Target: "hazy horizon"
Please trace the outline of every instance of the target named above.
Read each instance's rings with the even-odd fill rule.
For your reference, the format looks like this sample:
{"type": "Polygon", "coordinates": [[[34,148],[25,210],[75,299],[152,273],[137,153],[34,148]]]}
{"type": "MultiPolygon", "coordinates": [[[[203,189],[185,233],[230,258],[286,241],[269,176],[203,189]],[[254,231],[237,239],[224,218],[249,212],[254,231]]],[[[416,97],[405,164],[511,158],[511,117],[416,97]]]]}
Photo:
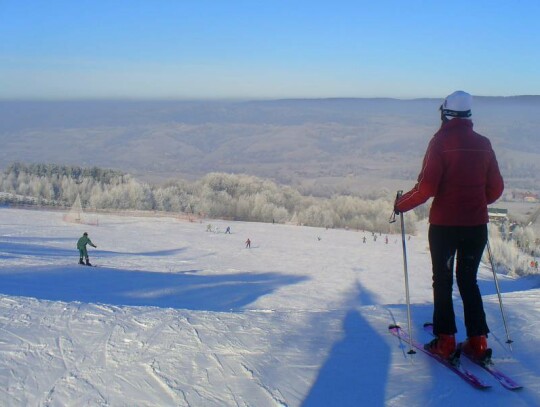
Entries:
{"type": "MultiPolygon", "coordinates": [[[[123,102],[127,103],[134,102],[153,102],[157,103],[161,102],[196,103],[229,103],[264,102],[308,101],[359,100],[384,100],[407,101],[434,100],[444,100],[447,95],[437,97],[430,97],[426,96],[410,97],[376,96],[371,97],[357,96],[359,97],[352,96],[342,97],[338,96],[332,97],[311,97],[267,98],[262,97],[258,98],[236,98],[232,97],[228,98],[156,98],[151,97],[131,98],[127,97],[123,98],[110,97],[104,98],[42,98],[2,98],[0,95],[0,102],[7,103],[25,103],[42,102],[46,103],[63,102],[123,102]]],[[[536,94],[495,95],[473,95],[473,100],[477,98],[489,99],[506,98],[504,99],[517,98],[533,98],[540,97],[540,92],[536,94]]]]}
{"type": "MultiPolygon", "coordinates": [[[[31,163],[51,163],[116,169],[127,172],[145,181],[160,182],[175,178],[196,179],[210,172],[219,172],[254,175],[318,194],[354,193],[382,187],[403,189],[412,185],[420,169],[421,161],[429,140],[440,125],[440,99],[341,99],[306,99],[234,102],[174,101],[112,101],[0,102],[0,169],[16,161],[31,163]]],[[[473,104],[473,124],[478,132],[490,138],[495,150],[508,188],[525,188],[540,190],[540,181],[537,176],[540,171],[540,146],[538,137],[540,96],[524,97],[476,97],[473,104]]]]}

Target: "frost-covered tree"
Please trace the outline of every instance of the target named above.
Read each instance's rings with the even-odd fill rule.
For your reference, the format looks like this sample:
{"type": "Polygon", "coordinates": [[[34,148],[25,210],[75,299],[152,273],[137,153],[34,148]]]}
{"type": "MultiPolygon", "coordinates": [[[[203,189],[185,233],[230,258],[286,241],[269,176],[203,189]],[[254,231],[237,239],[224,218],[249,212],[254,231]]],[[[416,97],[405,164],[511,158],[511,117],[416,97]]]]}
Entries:
{"type": "MultiPolygon", "coordinates": [[[[385,232],[398,231],[397,224],[389,224],[388,219],[392,211],[393,197],[390,193],[377,195],[377,199],[367,199],[354,196],[335,196],[331,198],[319,198],[301,195],[299,191],[289,186],[279,185],[272,181],[242,174],[211,173],[197,181],[174,180],[161,185],[151,185],[140,182],[128,175],[117,171],[97,168],[86,168],[45,164],[24,165],[15,163],[0,175],[0,192],[7,192],[49,201],[53,200],[58,204],[70,207],[79,194],[84,208],[156,210],[197,214],[212,217],[251,221],[300,223],[311,226],[351,228],[385,232]]],[[[406,215],[408,232],[414,232],[415,212],[406,215]]]]}
{"type": "MultiPolygon", "coordinates": [[[[528,274],[532,271],[529,266],[530,256],[528,253],[520,249],[518,241],[514,239],[504,239],[497,225],[493,224],[489,224],[488,228],[489,232],[489,239],[492,256],[493,265],[497,272],[513,275],[524,275],[528,274]]],[[[487,249],[484,253],[483,261],[491,266],[487,249]]]]}

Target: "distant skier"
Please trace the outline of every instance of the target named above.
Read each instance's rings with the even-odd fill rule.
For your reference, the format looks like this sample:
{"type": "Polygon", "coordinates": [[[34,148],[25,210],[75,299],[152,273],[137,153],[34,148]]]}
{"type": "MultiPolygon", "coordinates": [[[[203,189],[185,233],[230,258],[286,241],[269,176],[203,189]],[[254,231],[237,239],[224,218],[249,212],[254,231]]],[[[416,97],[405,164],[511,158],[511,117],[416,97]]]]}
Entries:
{"type": "Polygon", "coordinates": [[[227,226],[225,233],[227,234],[231,234],[231,231],[230,226],[227,226]]]}
{"type": "Polygon", "coordinates": [[[84,232],[83,236],[78,240],[77,244],[77,248],[79,251],[80,256],[79,263],[83,265],[86,264],[87,266],[91,266],[91,263],[89,262],[89,258],[86,246],[89,244],[91,246],[95,248],[97,248],[97,246],[93,244],[89,237],[87,232],[84,232]],[[86,262],[86,263],[83,262],[83,258],[85,258],[86,262]]]}
{"type": "Polygon", "coordinates": [[[250,248],[251,246],[251,242],[249,238],[248,238],[245,243],[246,244],[246,248],[250,248]]]}
{"type": "Polygon", "coordinates": [[[487,335],[489,331],[480,291],[477,282],[478,267],[487,242],[488,205],[494,202],[502,195],[504,184],[490,140],[473,131],[473,123],[470,118],[471,114],[472,96],[464,91],[456,91],[446,98],[440,109],[442,124],[429,143],[417,184],[395,203],[395,213],[406,212],[426,202],[430,197],[434,197],[430,210],[428,238],[432,262],[433,296],[434,300],[433,329],[436,338],[424,347],[443,358],[450,358],[456,349],[455,334],[457,330],[453,305],[453,269],[456,262],[456,279],[463,302],[464,318],[468,338],[460,349],[479,361],[487,356],[487,335]]]}

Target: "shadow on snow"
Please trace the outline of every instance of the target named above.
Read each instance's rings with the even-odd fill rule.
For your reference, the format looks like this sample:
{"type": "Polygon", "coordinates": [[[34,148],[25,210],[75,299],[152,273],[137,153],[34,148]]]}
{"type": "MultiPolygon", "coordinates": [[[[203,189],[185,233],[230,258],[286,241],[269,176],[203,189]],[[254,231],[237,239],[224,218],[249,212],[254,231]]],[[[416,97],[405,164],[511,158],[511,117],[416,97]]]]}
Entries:
{"type": "MultiPolygon", "coordinates": [[[[41,258],[78,257],[78,251],[74,244],[72,249],[60,248],[42,244],[30,244],[27,242],[37,242],[42,241],[50,244],[51,239],[39,238],[31,238],[17,239],[10,236],[9,241],[0,241],[0,253],[7,258],[11,258],[15,255],[38,256],[41,258]],[[18,239],[21,243],[17,242],[18,239]]],[[[147,252],[128,252],[106,251],[91,248],[90,253],[92,257],[97,256],[104,258],[108,258],[126,254],[130,255],[151,257],[154,256],[169,256],[181,253],[187,248],[180,248],[147,252]]],[[[59,238],[53,240],[58,241],[67,240],[67,238],[59,238]]]]}
{"type": "MultiPolygon", "coordinates": [[[[0,293],[8,295],[31,297],[44,300],[71,302],[99,303],[122,306],[149,306],[182,309],[216,311],[236,311],[284,285],[298,283],[306,278],[269,272],[260,274],[244,273],[205,276],[188,274],[178,274],[138,271],[127,271],[103,267],[69,266],[34,266],[11,268],[7,270],[0,270],[0,293]]],[[[194,273],[199,270],[188,270],[183,273],[194,273]]]]}
{"type": "MultiPolygon", "coordinates": [[[[355,296],[354,305],[345,315],[343,322],[343,338],[334,344],[326,361],[320,370],[318,376],[309,393],[303,402],[301,407],[319,407],[338,406],[342,407],[355,406],[383,406],[385,402],[385,395],[390,359],[390,350],[385,341],[356,308],[360,306],[374,303],[371,294],[358,284],[358,290],[355,296]]],[[[319,326],[315,320],[313,326],[319,326]]]]}

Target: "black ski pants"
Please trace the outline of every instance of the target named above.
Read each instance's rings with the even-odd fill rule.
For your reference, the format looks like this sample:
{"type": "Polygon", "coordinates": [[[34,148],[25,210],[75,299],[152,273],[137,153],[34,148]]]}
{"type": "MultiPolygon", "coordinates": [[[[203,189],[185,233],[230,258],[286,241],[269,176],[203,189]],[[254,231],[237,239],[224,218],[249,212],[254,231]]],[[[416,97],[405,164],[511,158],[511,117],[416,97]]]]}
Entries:
{"type": "Polygon", "coordinates": [[[487,225],[474,226],[470,227],[429,225],[429,242],[432,261],[434,306],[433,319],[434,334],[453,334],[457,332],[453,302],[453,279],[454,259],[456,263],[456,278],[459,290],[463,303],[465,324],[467,332],[467,337],[485,335],[490,331],[487,325],[481,294],[477,282],[477,273],[483,252],[487,242],[487,225]]]}

